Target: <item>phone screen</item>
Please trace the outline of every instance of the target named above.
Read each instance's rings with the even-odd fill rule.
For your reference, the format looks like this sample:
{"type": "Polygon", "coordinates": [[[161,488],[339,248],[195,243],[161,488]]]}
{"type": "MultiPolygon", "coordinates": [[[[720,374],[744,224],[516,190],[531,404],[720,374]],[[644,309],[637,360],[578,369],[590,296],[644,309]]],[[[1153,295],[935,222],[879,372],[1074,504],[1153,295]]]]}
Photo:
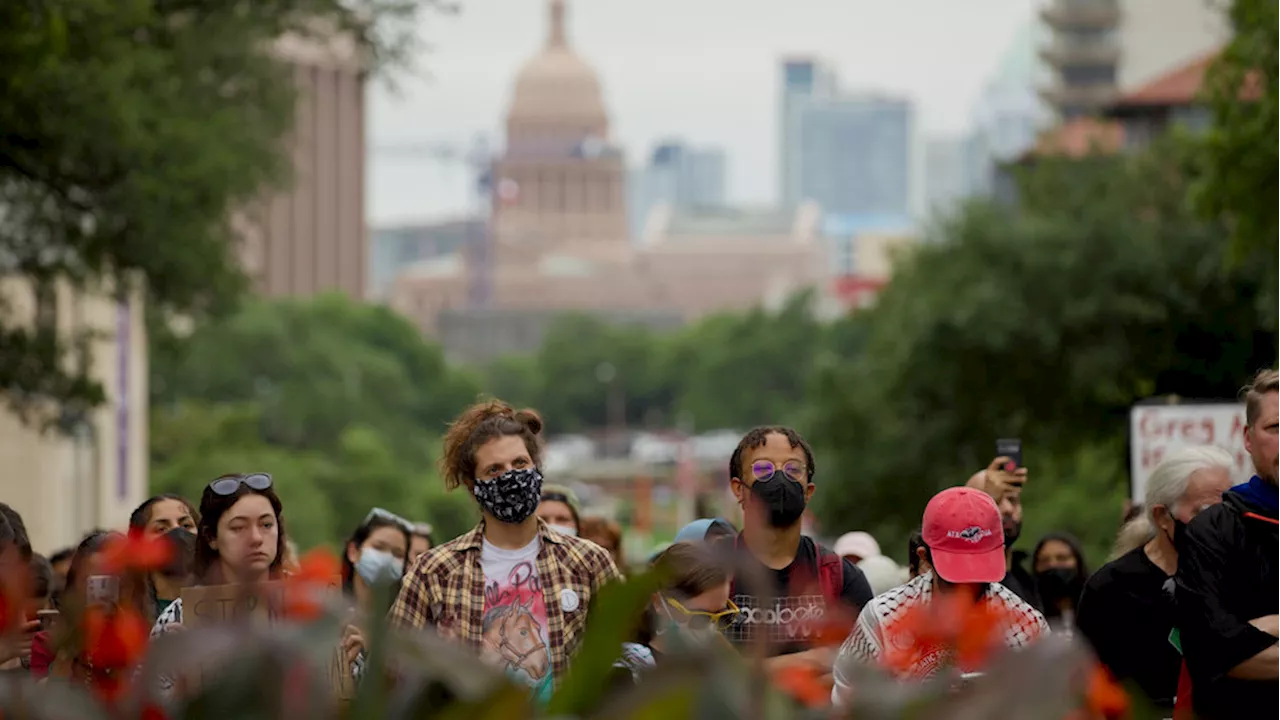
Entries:
{"type": "Polygon", "coordinates": [[[112,575],[94,575],[87,578],[86,589],[87,603],[93,606],[108,607],[117,605],[119,601],[119,578],[112,575]]]}
{"type": "Polygon", "coordinates": [[[1016,438],[1004,438],[996,440],[996,457],[1009,457],[1013,467],[1006,467],[1007,470],[1012,470],[1022,466],[1022,455],[1021,440],[1016,438]]]}

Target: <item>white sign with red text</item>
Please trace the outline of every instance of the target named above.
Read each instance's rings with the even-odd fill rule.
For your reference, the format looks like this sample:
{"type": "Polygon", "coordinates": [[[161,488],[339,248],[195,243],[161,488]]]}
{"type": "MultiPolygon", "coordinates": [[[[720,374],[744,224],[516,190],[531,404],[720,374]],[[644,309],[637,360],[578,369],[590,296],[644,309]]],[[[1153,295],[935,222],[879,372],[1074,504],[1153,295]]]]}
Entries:
{"type": "Polygon", "coordinates": [[[1233,482],[1246,482],[1253,473],[1253,465],[1244,447],[1243,432],[1245,420],[1244,403],[1193,404],[1139,405],[1133,407],[1130,412],[1131,452],[1130,460],[1131,480],[1131,496],[1134,502],[1143,502],[1148,477],[1165,456],[1178,448],[1195,445],[1216,445],[1228,451],[1235,459],[1233,482]]]}

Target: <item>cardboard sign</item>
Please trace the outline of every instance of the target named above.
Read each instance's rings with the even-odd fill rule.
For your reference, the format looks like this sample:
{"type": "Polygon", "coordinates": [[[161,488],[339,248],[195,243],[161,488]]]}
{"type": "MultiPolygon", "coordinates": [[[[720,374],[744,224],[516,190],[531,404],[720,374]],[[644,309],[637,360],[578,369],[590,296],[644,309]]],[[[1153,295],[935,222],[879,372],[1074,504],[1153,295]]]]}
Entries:
{"type": "Polygon", "coordinates": [[[1198,445],[1214,445],[1225,449],[1234,458],[1233,483],[1246,482],[1253,473],[1252,462],[1244,447],[1243,435],[1245,412],[1243,403],[1223,403],[1138,404],[1130,409],[1130,460],[1131,496],[1134,502],[1143,502],[1148,479],[1158,464],[1171,452],[1182,447],[1198,445]]]}
{"type": "MultiPolygon", "coordinates": [[[[223,585],[190,587],[182,590],[183,626],[200,627],[224,622],[244,620],[269,624],[281,621],[286,588],[283,582],[268,582],[256,586],[251,593],[244,585],[223,585]]],[[[331,657],[326,670],[326,675],[338,699],[349,699],[355,696],[355,681],[340,645],[331,657]]],[[[341,579],[335,576],[326,585],[332,592],[341,593],[341,579]]]]}

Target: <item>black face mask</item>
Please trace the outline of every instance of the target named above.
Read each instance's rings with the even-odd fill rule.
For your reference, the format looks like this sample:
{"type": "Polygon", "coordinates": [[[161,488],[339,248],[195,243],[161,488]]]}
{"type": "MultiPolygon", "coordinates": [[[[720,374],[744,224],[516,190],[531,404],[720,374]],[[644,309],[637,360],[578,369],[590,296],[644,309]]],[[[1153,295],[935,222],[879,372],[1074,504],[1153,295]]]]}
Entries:
{"type": "Polygon", "coordinates": [[[485,481],[475,480],[473,493],[482,509],[501,522],[513,524],[518,524],[532,516],[540,503],[543,478],[535,468],[510,470],[490,480],[485,481]]]}
{"type": "Polygon", "coordinates": [[[1081,590],[1080,576],[1078,570],[1072,568],[1054,567],[1036,573],[1037,588],[1044,599],[1049,602],[1065,599],[1072,599],[1077,598],[1081,590]]]}
{"type": "Polygon", "coordinates": [[[790,479],[783,471],[777,470],[769,478],[757,480],[750,488],[757,499],[763,503],[768,510],[768,521],[771,526],[781,529],[791,527],[801,518],[806,506],[805,485],[790,479]]]}
{"type": "Polygon", "coordinates": [[[1022,525],[1021,522],[1017,522],[1010,528],[1004,528],[1004,544],[1005,548],[1011,548],[1016,542],[1019,539],[1022,525]]]}

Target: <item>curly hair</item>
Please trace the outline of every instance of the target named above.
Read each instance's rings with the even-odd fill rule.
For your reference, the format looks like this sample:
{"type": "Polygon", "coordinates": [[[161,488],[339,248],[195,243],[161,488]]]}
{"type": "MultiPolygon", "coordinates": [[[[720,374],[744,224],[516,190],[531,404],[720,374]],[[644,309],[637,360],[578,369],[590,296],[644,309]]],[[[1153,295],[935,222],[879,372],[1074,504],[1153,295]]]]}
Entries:
{"type": "Polygon", "coordinates": [[[748,450],[762,447],[767,441],[768,435],[780,435],[786,438],[792,448],[800,448],[805,456],[808,480],[812,482],[816,469],[815,457],[810,445],[798,432],[791,428],[783,426],[762,426],[750,430],[742,439],[732,454],[729,465],[730,478],[743,479],[743,473],[742,462],[744,453],[748,450]]]}
{"type": "Polygon", "coordinates": [[[505,402],[494,399],[473,405],[461,413],[450,426],[444,438],[440,467],[447,489],[453,489],[463,485],[469,486],[474,481],[476,469],[475,452],[482,446],[493,439],[515,435],[522,439],[535,466],[540,466],[542,445],[541,436],[544,424],[539,414],[531,409],[516,410],[505,402]]]}

